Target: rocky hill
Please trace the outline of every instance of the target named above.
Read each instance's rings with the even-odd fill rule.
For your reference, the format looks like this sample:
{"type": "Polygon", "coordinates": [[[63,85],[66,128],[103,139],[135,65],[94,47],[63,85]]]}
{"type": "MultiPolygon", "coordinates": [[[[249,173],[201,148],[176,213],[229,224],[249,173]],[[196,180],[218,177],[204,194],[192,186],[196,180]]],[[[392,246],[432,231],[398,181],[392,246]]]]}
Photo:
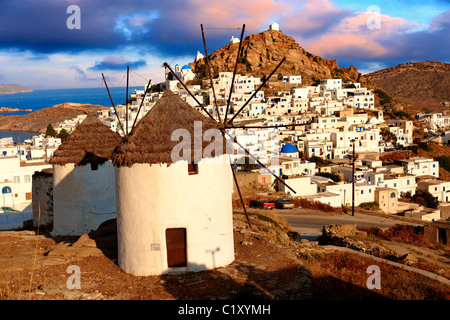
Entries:
{"type": "MultiPolygon", "coordinates": [[[[335,60],[329,60],[315,55],[308,52],[304,49],[292,38],[286,35],[282,31],[269,30],[248,36],[243,40],[242,44],[237,72],[241,74],[253,75],[259,77],[268,76],[285,56],[286,60],[281,66],[270,80],[276,80],[282,75],[301,75],[303,85],[310,85],[315,84],[317,80],[328,78],[339,78],[345,81],[360,82],[364,85],[370,84],[364,76],[362,76],[354,66],[340,68],[335,60]]],[[[209,55],[210,63],[214,78],[220,72],[233,72],[240,43],[236,43],[225,46],[209,55]]],[[[207,75],[205,58],[191,64],[191,68],[198,76],[203,77],[207,75]]]]}
{"type": "Polygon", "coordinates": [[[102,109],[109,109],[109,108],[97,105],[74,103],[63,103],[55,106],[38,110],[34,112],[23,115],[0,116],[0,130],[5,131],[25,131],[44,132],[48,124],[51,123],[54,127],[64,120],[74,118],[78,115],[86,114],[90,114],[102,109]]]}
{"type": "Polygon", "coordinates": [[[392,67],[376,71],[365,75],[365,77],[371,81],[394,98],[410,104],[414,111],[423,111],[423,109],[429,109],[433,111],[442,111],[442,102],[446,101],[450,102],[450,64],[446,63],[431,61],[425,61],[421,62],[400,64],[392,67]]]}
{"type": "Polygon", "coordinates": [[[32,92],[33,90],[18,84],[0,84],[0,94],[11,94],[25,92],[32,92]]]}

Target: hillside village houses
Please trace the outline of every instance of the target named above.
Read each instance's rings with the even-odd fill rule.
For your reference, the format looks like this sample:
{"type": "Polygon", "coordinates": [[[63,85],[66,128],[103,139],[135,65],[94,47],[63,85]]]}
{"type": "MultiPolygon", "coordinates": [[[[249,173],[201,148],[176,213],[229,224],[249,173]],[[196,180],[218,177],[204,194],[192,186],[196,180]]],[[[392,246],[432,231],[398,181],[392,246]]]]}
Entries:
{"type": "MultiPolygon", "coordinates": [[[[396,136],[398,146],[409,146],[413,144],[413,122],[409,120],[385,120],[382,110],[376,109],[374,92],[358,83],[346,83],[341,79],[321,79],[317,85],[302,86],[302,75],[285,75],[279,80],[285,84],[283,91],[276,91],[266,97],[264,90],[257,91],[262,82],[259,77],[237,74],[233,82],[233,72],[221,72],[212,80],[219,110],[216,109],[214,96],[208,80],[196,85],[189,84],[196,76],[188,63],[181,67],[177,64],[174,71],[204,107],[217,119],[224,119],[229,99],[228,120],[246,103],[246,107],[235,120],[233,124],[246,123],[254,127],[228,129],[229,133],[237,137],[237,141],[247,149],[273,173],[278,175],[295,190],[295,195],[281,183],[277,183],[264,167],[258,169],[261,183],[296,197],[303,197],[335,206],[346,206],[351,204],[352,172],[349,157],[354,146],[359,158],[356,163],[355,178],[356,184],[355,205],[365,202],[379,201],[388,213],[396,213],[397,202],[383,197],[394,194],[396,200],[415,193],[417,188],[426,189],[444,203],[449,201],[447,194],[450,187],[446,182],[439,180],[439,163],[431,159],[417,158],[403,159],[400,166],[383,166],[378,156],[394,146],[380,134],[380,128],[386,128],[396,136]],[[334,182],[328,178],[315,175],[324,172],[335,173],[344,179],[340,182],[334,182]],[[326,166],[318,165],[313,159],[319,158],[331,162],[326,166]]],[[[34,171],[52,167],[47,162],[62,141],[41,137],[32,138],[21,146],[15,145],[10,140],[0,139],[0,185],[2,189],[3,203],[21,210],[26,205],[31,191],[30,177],[34,171]]],[[[171,90],[198,111],[204,112],[178,80],[167,80],[159,85],[161,92],[148,91],[139,114],[138,110],[147,87],[130,94],[128,120],[130,126],[144,117],[163,96],[162,89],[171,90]]],[[[113,108],[99,111],[97,117],[101,122],[113,131],[123,135],[117,119],[125,123],[125,106],[120,104],[116,106],[117,116],[113,108]]],[[[230,161],[238,170],[243,168],[245,152],[235,144],[235,153],[230,155],[230,161]]],[[[71,133],[87,116],[79,116],[62,122],[57,129],[65,129],[71,133]]],[[[441,128],[448,124],[445,120],[433,122],[437,119],[447,119],[441,115],[420,115],[418,119],[441,128]]],[[[279,31],[279,25],[273,22],[269,28],[279,31]]],[[[202,53],[196,52],[195,61],[204,58],[202,53]]],[[[235,42],[237,38],[229,40],[235,42]]]]}

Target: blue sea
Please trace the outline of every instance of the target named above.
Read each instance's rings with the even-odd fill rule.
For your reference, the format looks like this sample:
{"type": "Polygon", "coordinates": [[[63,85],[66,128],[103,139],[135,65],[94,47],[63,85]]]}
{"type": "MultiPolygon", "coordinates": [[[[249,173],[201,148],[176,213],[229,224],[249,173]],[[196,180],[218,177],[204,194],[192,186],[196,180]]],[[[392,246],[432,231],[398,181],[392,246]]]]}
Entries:
{"type": "MultiPolygon", "coordinates": [[[[40,90],[36,90],[32,92],[3,95],[0,95],[0,107],[17,108],[22,110],[31,109],[33,112],[40,109],[49,107],[66,102],[92,104],[101,105],[107,107],[112,106],[106,87],[98,87],[96,88],[55,89],[40,90]]],[[[109,87],[112,98],[115,105],[124,104],[126,97],[126,87],[109,87]]],[[[19,135],[20,142],[36,134],[32,132],[14,131],[0,131],[0,138],[7,137],[13,137],[16,143],[19,135]]],[[[9,112],[7,113],[0,113],[0,116],[23,115],[31,112],[9,112]]],[[[145,89],[143,87],[128,87],[128,93],[133,94],[135,89],[140,90],[145,89]]]]}
{"type": "MultiPolygon", "coordinates": [[[[38,90],[26,93],[20,93],[5,95],[0,95],[0,107],[17,108],[22,109],[20,110],[30,109],[34,111],[67,102],[79,103],[96,104],[108,107],[112,106],[106,87],[99,87],[97,88],[56,89],[38,90]]],[[[124,103],[126,98],[126,87],[110,87],[109,89],[115,105],[124,103]]],[[[133,93],[135,89],[142,90],[145,88],[143,87],[129,87],[129,94],[133,93]]],[[[18,113],[0,113],[0,115],[21,115],[29,112],[20,112],[18,113]]]]}

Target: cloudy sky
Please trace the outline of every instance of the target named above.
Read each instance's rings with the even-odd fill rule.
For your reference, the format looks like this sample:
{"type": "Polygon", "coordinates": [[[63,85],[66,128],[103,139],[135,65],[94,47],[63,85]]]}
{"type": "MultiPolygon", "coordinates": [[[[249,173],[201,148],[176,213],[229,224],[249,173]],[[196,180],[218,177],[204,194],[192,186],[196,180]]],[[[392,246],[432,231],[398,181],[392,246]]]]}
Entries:
{"type": "Polygon", "coordinates": [[[292,37],[306,50],[329,59],[336,59],[339,66],[348,67],[352,64],[364,73],[406,62],[430,60],[445,62],[450,62],[450,0],[431,0],[427,1],[409,0],[301,0],[137,0],[130,1],[101,0],[0,0],[0,83],[19,83],[34,89],[102,87],[102,72],[113,86],[122,86],[126,85],[124,77],[128,65],[131,70],[130,85],[144,85],[150,78],[154,84],[163,80],[164,70],[161,66],[163,62],[183,65],[193,60],[197,50],[204,52],[200,24],[204,25],[209,53],[227,44],[231,36],[239,37],[241,25],[246,24],[245,35],[261,32],[267,29],[271,21],[276,21],[284,33],[292,37]]]}

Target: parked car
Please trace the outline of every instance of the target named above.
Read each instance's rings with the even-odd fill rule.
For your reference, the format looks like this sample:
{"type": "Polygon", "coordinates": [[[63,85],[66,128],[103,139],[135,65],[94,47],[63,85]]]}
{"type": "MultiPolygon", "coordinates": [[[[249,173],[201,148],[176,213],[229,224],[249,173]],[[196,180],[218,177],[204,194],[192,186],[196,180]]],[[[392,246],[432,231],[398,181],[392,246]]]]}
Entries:
{"type": "Polygon", "coordinates": [[[285,198],[280,198],[276,200],[275,203],[276,208],[283,209],[291,209],[295,206],[291,199],[285,198]]]}
{"type": "Polygon", "coordinates": [[[274,202],[270,202],[268,198],[266,197],[259,197],[256,201],[256,206],[260,208],[269,209],[273,209],[275,207],[275,203],[274,202]]]}
{"type": "Polygon", "coordinates": [[[14,208],[8,207],[1,207],[0,209],[0,213],[8,213],[17,212],[17,210],[12,209],[14,208]]]}

